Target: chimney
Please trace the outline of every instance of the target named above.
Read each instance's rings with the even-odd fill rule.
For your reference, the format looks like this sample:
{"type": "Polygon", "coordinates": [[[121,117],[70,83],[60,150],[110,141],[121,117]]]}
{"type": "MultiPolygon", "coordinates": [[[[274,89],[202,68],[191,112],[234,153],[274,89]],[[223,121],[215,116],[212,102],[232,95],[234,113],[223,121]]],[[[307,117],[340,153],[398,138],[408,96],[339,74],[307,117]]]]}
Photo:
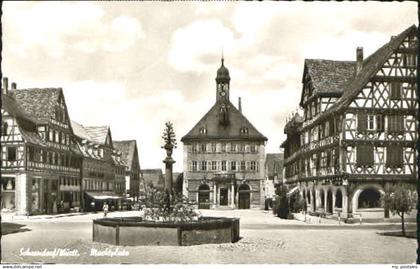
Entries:
{"type": "Polygon", "coordinates": [[[356,74],[357,74],[361,71],[363,64],[364,57],[363,56],[363,47],[357,47],[356,54],[356,74]]]}
{"type": "Polygon", "coordinates": [[[8,94],[8,79],[7,77],[3,77],[2,90],[2,94],[8,94]]]}
{"type": "Polygon", "coordinates": [[[394,36],[391,36],[391,41],[395,39],[396,38],[395,34],[394,36]]]}
{"type": "Polygon", "coordinates": [[[242,97],[238,97],[238,108],[239,112],[243,113],[242,112],[241,99],[241,98],[242,97]]]}
{"type": "Polygon", "coordinates": [[[16,90],[17,84],[14,82],[12,82],[11,85],[11,90],[16,90]]]}

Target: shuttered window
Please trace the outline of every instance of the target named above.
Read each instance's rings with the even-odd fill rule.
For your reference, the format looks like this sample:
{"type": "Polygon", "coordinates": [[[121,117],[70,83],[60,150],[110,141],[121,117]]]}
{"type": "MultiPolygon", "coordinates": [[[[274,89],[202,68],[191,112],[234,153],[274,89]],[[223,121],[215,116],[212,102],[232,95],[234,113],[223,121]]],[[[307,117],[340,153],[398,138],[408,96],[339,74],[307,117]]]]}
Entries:
{"type": "Polygon", "coordinates": [[[386,162],[387,166],[394,167],[402,167],[403,165],[403,148],[400,146],[393,145],[388,147],[387,148],[387,158],[386,162]]]}
{"type": "Polygon", "coordinates": [[[391,133],[403,133],[404,131],[403,120],[403,116],[401,115],[391,115],[389,116],[388,117],[388,131],[391,133]]]}
{"type": "Polygon", "coordinates": [[[357,117],[358,122],[357,129],[358,132],[366,132],[367,128],[367,115],[365,114],[358,114],[357,117]]]}
{"type": "Polygon", "coordinates": [[[393,100],[400,100],[401,98],[401,90],[402,86],[401,82],[391,82],[390,89],[390,99],[393,100]]]}
{"type": "Polygon", "coordinates": [[[377,126],[376,127],[377,131],[382,132],[384,132],[384,117],[381,115],[377,115],[376,118],[376,122],[377,126]]]}
{"type": "Polygon", "coordinates": [[[373,146],[365,145],[359,145],[361,146],[357,146],[357,159],[356,161],[358,166],[370,166],[374,164],[374,155],[373,146]]]}

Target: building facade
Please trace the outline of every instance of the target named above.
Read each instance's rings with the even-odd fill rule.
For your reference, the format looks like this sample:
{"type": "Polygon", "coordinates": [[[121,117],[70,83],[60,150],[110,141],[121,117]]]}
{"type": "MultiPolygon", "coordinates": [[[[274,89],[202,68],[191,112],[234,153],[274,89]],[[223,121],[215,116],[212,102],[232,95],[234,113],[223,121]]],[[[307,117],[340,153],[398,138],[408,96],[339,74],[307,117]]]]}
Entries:
{"type": "Polygon", "coordinates": [[[128,140],[124,141],[114,141],[114,147],[122,153],[121,157],[125,164],[126,162],[125,173],[125,181],[126,192],[134,201],[138,201],[140,194],[140,180],[141,172],[139,160],[138,151],[136,140],[128,140]]]}
{"type": "Polygon", "coordinates": [[[78,150],[70,123],[64,96],[61,88],[27,89],[16,89],[16,84],[14,83],[9,91],[7,78],[3,78],[2,101],[1,111],[2,115],[1,154],[2,211],[10,211],[18,215],[41,214],[49,214],[79,209],[80,205],[82,153],[78,150]]]}
{"type": "Polygon", "coordinates": [[[230,86],[230,77],[228,69],[224,65],[224,59],[217,72],[216,83],[216,101],[214,105],[192,129],[189,133],[182,137],[184,156],[183,163],[184,171],[183,194],[191,200],[196,201],[199,209],[216,208],[223,207],[245,209],[253,207],[262,207],[264,203],[264,195],[263,191],[264,183],[265,144],[267,140],[246,118],[242,113],[240,103],[237,109],[229,100],[230,86]]]}
{"type": "Polygon", "coordinates": [[[115,149],[113,144],[110,127],[106,126],[84,126],[74,121],[70,121],[75,134],[78,147],[83,154],[82,175],[82,202],[84,210],[101,210],[102,206],[105,201],[116,208],[121,208],[121,202],[125,197],[125,171],[126,165],[121,159],[121,152],[115,149]],[[96,205],[93,207],[92,201],[96,205]]]}
{"type": "Polygon", "coordinates": [[[283,183],[283,168],[284,154],[282,153],[269,153],[266,155],[265,168],[265,185],[264,189],[265,193],[265,198],[273,198],[275,194],[275,186],[283,183]]]}
{"type": "Polygon", "coordinates": [[[418,138],[417,127],[416,70],[418,41],[416,37],[417,26],[411,26],[380,48],[366,59],[363,58],[363,48],[357,48],[355,61],[306,60],[302,79],[303,87],[300,105],[303,110],[303,115],[296,114],[286,123],[285,132],[288,138],[282,145],[285,151],[285,173],[286,183],[292,186],[298,186],[301,194],[306,200],[310,212],[321,211],[346,218],[358,217],[367,218],[388,218],[390,213],[381,206],[381,198],[390,187],[399,183],[416,184],[416,157],[415,144],[418,138]]]}

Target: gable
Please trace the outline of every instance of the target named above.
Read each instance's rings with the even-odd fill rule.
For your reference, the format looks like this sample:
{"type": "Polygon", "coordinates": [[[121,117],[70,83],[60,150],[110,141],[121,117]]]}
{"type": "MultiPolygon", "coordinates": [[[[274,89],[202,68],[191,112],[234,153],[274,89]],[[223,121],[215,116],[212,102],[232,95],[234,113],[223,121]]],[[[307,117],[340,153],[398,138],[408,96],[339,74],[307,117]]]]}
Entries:
{"type": "Polygon", "coordinates": [[[183,142],[199,139],[215,139],[242,140],[247,139],[259,141],[265,141],[268,139],[258,131],[241,112],[240,113],[230,101],[228,104],[229,108],[229,125],[221,125],[219,122],[219,113],[220,107],[219,103],[215,103],[213,106],[200,120],[181,140],[183,142]]]}
{"type": "MultiPolygon", "coordinates": [[[[336,112],[341,109],[348,107],[357,97],[368,96],[369,92],[370,91],[365,89],[373,89],[372,81],[376,81],[375,75],[382,74],[381,70],[398,50],[404,49],[404,44],[409,36],[415,36],[417,29],[416,25],[413,25],[392,39],[363,61],[362,69],[360,71],[355,77],[347,86],[341,98],[327,111],[319,118],[327,117],[331,114],[336,112]]],[[[397,73],[392,77],[398,77],[397,73]]]]}

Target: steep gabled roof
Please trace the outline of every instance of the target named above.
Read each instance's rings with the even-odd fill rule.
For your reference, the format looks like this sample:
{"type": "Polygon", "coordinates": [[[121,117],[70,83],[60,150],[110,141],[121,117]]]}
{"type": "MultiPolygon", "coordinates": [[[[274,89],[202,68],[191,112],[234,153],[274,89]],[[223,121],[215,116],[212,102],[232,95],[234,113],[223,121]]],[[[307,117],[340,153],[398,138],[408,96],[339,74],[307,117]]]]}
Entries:
{"type": "Polygon", "coordinates": [[[128,167],[129,170],[131,170],[136,151],[136,140],[127,140],[123,141],[113,141],[114,148],[118,149],[122,153],[121,157],[124,162],[128,167]]]}
{"type": "Polygon", "coordinates": [[[40,123],[45,124],[49,122],[54,115],[55,111],[55,106],[58,102],[58,98],[62,92],[62,88],[32,88],[28,89],[18,89],[9,92],[16,101],[24,110],[40,123]]]}
{"type": "Polygon", "coordinates": [[[242,113],[238,111],[234,105],[229,101],[229,116],[230,124],[226,126],[219,124],[219,103],[216,102],[213,106],[201,119],[201,120],[180,140],[184,142],[189,140],[202,139],[245,139],[265,141],[268,139],[258,131],[248,120],[242,113]],[[240,129],[244,127],[249,129],[247,134],[241,134],[240,129]],[[203,127],[206,128],[207,132],[206,134],[201,134],[199,130],[203,127]]]}
{"type": "Polygon", "coordinates": [[[266,156],[265,166],[267,173],[268,178],[273,178],[276,173],[281,177],[283,169],[284,153],[267,153],[266,156]]]}
{"type": "Polygon", "coordinates": [[[106,139],[110,130],[109,126],[85,126],[84,128],[91,138],[93,142],[103,145],[106,143],[106,139]]]}
{"type": "Polygon", "coordinates": [[[142,169],[141,171],[145,185],[150,184],[148,183],[153,183],[154,187],[163,187],[164,185],[164,179],[162,169],[142,169]]]}
{"type": "Polygon", "coordinates": [[[72,120],[70,121],[74,134],[82,139],[91,140],[93,139],[89,136],[89,135],[84,126],[72,120]]]}
{"type": "Polygon", "coordinates": [[[417,30],[417,26],[413,25],[404,31],[397,36],[393,38],[387,43],[380,48],[375,52],[368,57],[363,61],[362,69],[347,86],[343,94],[339,100],[328,110],[324,113],[323,117],[327,116],[349,105],[368,82],[380,69],[383,65],[394,52],[401,44],[407,36],[411,34],[415,34],[417,30]]]}
{"type": "Polygon", "coordinates": [[[356,64],[355,61],[337,61],[333,60],[313,59],[305,59],[305,68],[307,68],[307,71],[311,78],[313,84],[314,90],[314,94],[330,94],[341,95],[343,92],[345,84],[346,86],[354,77],[356,64]]]}
{"type": "Polygon", "coordinates": [[[3,95],[2,96],[2,108],[8,112],[11,115],[15,117],[24,119],[33,123],[36,124],[38,121],[33,117],[27,113],[25,111],[16,101],[15,99],[10,96],[6,94],[5,94],[3,95]]]}

